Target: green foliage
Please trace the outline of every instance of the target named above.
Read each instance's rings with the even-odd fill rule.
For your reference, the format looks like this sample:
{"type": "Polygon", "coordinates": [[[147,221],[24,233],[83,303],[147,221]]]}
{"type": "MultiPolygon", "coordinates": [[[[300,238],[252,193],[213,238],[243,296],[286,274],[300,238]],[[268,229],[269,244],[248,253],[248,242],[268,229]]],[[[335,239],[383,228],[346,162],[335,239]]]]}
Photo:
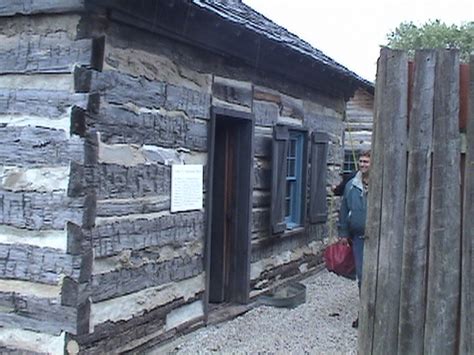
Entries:
{"type": "Polygon", "coordinates": [[[470,53],[474,51],[474,21],[465,23],[459,26],[455,25],[447,25],[439,20],[431,20],[420,26],[416,26],[413,22],[403,22],[393,31],[386,36],[388,41],[387,46],[393,49],[399,49],[408,50],[410,56],[413,57],[414,49],[444,48],[455,48],[460,49],[461,61],[468,62],[470,53]]]}

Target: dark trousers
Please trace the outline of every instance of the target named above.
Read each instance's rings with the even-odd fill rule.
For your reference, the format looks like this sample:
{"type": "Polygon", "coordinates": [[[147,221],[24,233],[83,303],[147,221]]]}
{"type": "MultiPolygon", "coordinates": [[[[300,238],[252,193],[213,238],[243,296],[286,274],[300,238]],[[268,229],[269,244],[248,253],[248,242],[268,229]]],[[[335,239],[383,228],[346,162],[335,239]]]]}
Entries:
{"type": "Polygon", "coordinates": [[[362,277],[363,255],[364,249],[364,241],[363,236],[356,236],[352,238],[352,247],[354,259],[355,261],[356,273],[359,289],[360,290],[361,283],[362,277]]]}

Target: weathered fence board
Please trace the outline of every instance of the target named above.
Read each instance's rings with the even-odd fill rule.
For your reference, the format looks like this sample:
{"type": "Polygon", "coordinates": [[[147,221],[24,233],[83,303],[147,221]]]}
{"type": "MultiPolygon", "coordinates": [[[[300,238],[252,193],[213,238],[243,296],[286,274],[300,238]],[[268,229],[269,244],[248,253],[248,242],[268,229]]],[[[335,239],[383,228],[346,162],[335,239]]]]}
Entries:
{"type": "Polygon", "coordinates": [[[102,222],[93,229],[89,238],[92,238],[92,242],[96,257],[102,257],[114,255],[125,249],[132,249],[137,250],[149,247],[160,247],[165,245],[174,243],[181,244],[187,241],[197,240],[203,238],[204,232],[203,212],[188,212],[184,213],[165,215],[153,218],[145,215],[143,218],[127,219],[122,218],[118,219],[111,218],[107,223],[102,222]]]}
{"type": "Polygon", "coordinates": [[[468,117],[466,137],[467,147],[465,165],[463,213],[462,256],[462,276],[461,281],[460,344],[459,354],[474,354],[474,328],[473,324],[474,320],[474,273],[473,269],[474,265],[474,188],[474,55],[470,56],[470,87],[468,117]]]}
{"type": "Polygon", "coordinates": [[[437,54],[436,75],[434,98],[433,148],[433,171],[431,193],[431,204],[428,277],[427,282],[427,302],[425,326],[424,351],[431,354],[435,353],[450,354],[456,353],[457,321],[459,315],[458,311],[460,292],[460,218],[461,214],[460,185],[460,139],[458,122],[459,108],[459,52],[439,50],[437,54]]]}
{"type": "Polygon", "coordinates": [[[383,156],[384,161],[383,172],[382,208],[378,262],[377,291],[377,298],[384,301],[376,301],[375,314],[374,344],[373,349],[374,353],[396,354],[398,339],[396,332],[387,332],[386,329],[398,329],[399,306],[404,216],[406,182],[407,104],[408,69],[406,52],[392,51],[388,54],[386,75],[384,79],[386,83],[386,99],[384,103],[385,108],[383,112],[389,115],[379,119],[386,121],[383,139],[384,143],[383,156]]]}
{"type": "Polygon", "coordinates": [[[400,304],[400,317],[398,347],[398,354],[423,354],[424,312],[419,310],[425,309],[426,286],[426,266],[427,268],[430,198],[431,157],[433,124],[433,104],[436,57],[434,51],[417,51],[414,64],[416,68],[413,91],[413,101],[410,113],[410,125],[408,149],[408,170],[404,236],[400,304]]]}
{"type": "Polygon", "coordinates": [[[381,225],[382,192],[384,173],[384,162],[383,158],[384,144],[384,138],[387,130],[386,123],[382,118],[389,114],[387,105],[385,105],[385,98],[384,94],[387,88],[386,78],[387,63],[389,52],[385,50],[382,50],[379,58],[377,72],[377,82],[375,96],[374,130],[372,137],[371,171],[369,183],[369,189],[367,213],[366,234],[366,238],[364,242],[364,250],[363,273],[360,296],[361,302],[359,314],[359,333],[358,337],[359,347],[359,353],[364,354],[372,354],[374,327],[377,280],[377,271],[379,244],[379,237],[381,225]]]}
{"type": "Polygon", "coordinates": [[[80,138],[76,136],[68,137],[64,131],[37,127],[0,127],[0,156],[0,160],[6,165],[31,166],[44,166],[65,165],[72,161],[79,163],[83,163],[84,157],[84,141],[80,138]]]}

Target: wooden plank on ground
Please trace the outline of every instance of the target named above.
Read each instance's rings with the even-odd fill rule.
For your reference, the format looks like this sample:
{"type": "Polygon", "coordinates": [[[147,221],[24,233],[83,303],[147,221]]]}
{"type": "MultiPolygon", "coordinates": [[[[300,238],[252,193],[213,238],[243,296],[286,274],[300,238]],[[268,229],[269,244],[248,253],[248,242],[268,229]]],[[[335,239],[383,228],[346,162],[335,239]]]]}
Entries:
{"type": "Polygon", "coordinates": [[[378,270],[375,311],[373,353],[378,354],[396,354],[398,341],[398,328],[402,254],[403,234],[405,211],[406,172],[407,157],[406,150],[407,140],[408,62],[407,53],[403,51],[388,50],[384,104],[385,108],[383,112],[388,114],[381,116],[380,120],[384,121],[383,154],[384,163],[382,197],[381,221],[378,263],[378,270]]]}
{"type": "Polygon", "coordinates": [[[460,286],[460,258],[461,248],[460,219],[461,215],[460,204],[460,139],[458,123],[459,107],[459,52],[438,49],[437,54],[434,101],[433,152],[433,169],[431,195],[431,205],[428,276],[427,283],[427,301],[424,344],[424,352],[430,354],[452,354],[456,353],[459,310],[460,286]]]}
{"type": "Polygon", "coordinates": [[[382,195],[383,175],[384,164],[383,157],[383,151],[385,123],[382,118],[387,115],[386,108],[384,104],[386,83],[387,58],[388,54],[387,50],[382,50],[378,61],[375,100],[374,129],[372,137],[371,171],[370,174],[366,229],[366,236],[364,248],[363,276],[360,294],[359,329],[359,354],[368,354],[372,353],[375,311],[377,276],[377,270],[378,258],[382,195]]]}
{"type": "Polygon", "coordinates": [[[410,125],[408,149],[408,170],[404,236],[400,304],[400,319],[398,349],[399,354],[423,354],[424,315],[426,291],[426,273],[428,250],[430,203],[431,153],[432,147],[434,85],[436,57],[435,51],[417,51],[415,57],[415,75],[413,91],[413,102],[410,114],[410,125]]]}
{"type": "Polygon", "coordinates": [[[467,145],[464,185],[463,223],[462,246],[461,306],[460,339],[459,354],[470,354],[474,353],[474,329],[473,325],[474,319],[474,313],[473,309],[474,299],[474,274],[473,270],[474,262],[474,255],[473,251],[474,241],[474,146],[474,55],[470,56],[470,83],[469,108],[466,137],[467,145]]]}

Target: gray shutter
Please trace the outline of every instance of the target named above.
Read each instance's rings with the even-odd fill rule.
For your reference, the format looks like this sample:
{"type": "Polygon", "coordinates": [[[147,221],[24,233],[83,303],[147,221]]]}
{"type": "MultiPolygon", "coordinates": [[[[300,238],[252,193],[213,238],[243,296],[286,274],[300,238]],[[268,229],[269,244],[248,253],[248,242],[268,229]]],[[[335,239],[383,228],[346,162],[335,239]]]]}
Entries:
{"type": "Polygon", "coordinates": [[[319,132],[313,132],[311,142],[311,170],[310,193],[310,223],[323,223],[327,221],[327,192],[326,188],[327,182],[327,164],[328,146],[329,138],[328,134],[319,132]]]}
{"type": "Polygon", "coordinates": [[[272,183],[271,206],[271,226],[273,234],[282,233],[286,228],[286,224],[284,220],[285,216],[285,197],[286,183],[287,161],[287,154],[289,135],[288,127],[278,125],[274,127],[273,133],[272,156],[272,183]]]}

